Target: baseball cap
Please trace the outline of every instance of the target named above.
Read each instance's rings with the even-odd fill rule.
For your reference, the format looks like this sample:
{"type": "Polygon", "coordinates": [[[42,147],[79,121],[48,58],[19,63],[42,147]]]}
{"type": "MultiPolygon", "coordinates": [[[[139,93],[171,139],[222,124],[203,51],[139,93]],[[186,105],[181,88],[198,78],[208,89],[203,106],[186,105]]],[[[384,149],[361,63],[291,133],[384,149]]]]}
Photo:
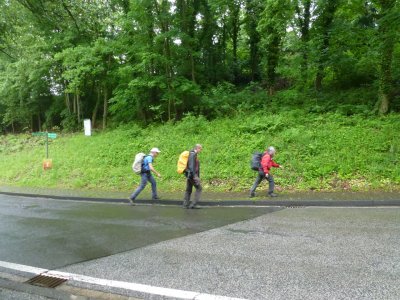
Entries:
{"type": "Polygon", "coordinates": [[[155,147],[151,149],[150,152],[160,153],[161,151],[157,148],[155,147]]]}

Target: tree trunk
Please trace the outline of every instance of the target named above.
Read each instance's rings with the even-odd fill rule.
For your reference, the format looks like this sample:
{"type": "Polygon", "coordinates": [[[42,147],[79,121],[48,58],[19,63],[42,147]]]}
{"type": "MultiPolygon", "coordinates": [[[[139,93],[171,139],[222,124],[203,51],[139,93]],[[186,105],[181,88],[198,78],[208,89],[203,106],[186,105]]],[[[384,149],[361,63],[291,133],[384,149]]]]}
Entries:
{"type": "Polygon", "coordinates": [[[267,86],[271,95],[274,93],[275,89],[276,73],[276,69],[278,65],[279,60],[280,52],[281,37],[278,32],[275,32],[271,34],[272,37],[271,42],[268,46],[267,63],[267,86]]]}
{"type": "Polygon", "coordinates": [[[41,131],[42,126],[41,121],[40,113],[37,115],[38,119],[38,131],[41,131]]]}
{"type": "MultiPolygon", "coordinates": [[[[171,109],[172,103],[174,100],[172,98],[172,85],[171,87],[172,79],[172,72],[170,64],[171,58],[170,44],[170,40],[169,38],[165,38],[164,43],[164,54],[167,60],[166,59],[165,68],[165,75],[167,79],[168,99],[168,108],[167,106],[168,121],[172,120],[171,119],[171,109]]],[[[168,25],[169,24],[164,24],[164,33],[165,33],[169,30],[168,25]]]]}
{"type": "Polygon", "coordinates": [[[76,98],[77,104],[77,114],[78,122],[80,125],[81,120],[81,116],[80,105],[80,96],[78,93],[76,98]]]}
{"type": "Polygon", "coordinates": [[[96,102],[92,115],[92,126],[94,129],[96,122],[98,110],[100,103],[101,94],[100,93],[100,88],[101,87],[97,86],[97,98],[96,102]]]}
{"type": "Polygon", "coordinates": [[[104,98],[103,107],[103,130],[106,129],[107,116],[108,108],[108,91],[106,87],[104,89],[104,93],[103,100],[104,98]]]}
{"type": "MultiPolygon", "coordinates": [[[[310,20],[311,14],[310,10],[311,6],[311,0],[302,0],[302,10],[297,4],[296,11],[299,16],[299,24],[301,36],[301,53],[302,57],[301,66],[301,78],[304,82],[307,81],[308,61],[308,48],[310,24],[310,20]]],[[[322,78],[319,84],[322,85],[322,78]]]]}
{"type": "MultiPolygon", "coordinates": [[[[168,121],[170,121],[172,117],[172,110],[171,108],[173,104],[174,100],[172,82],[173,72],[171,66],[171,52],[170,43],[171,43],[170,39],[167,35],[164,39],[163,48],[163,54],[166,59],[164,66],[167,88],[168,91],[167,114],[168,121]]],[[[160,17],[165,14],[168,6],[166,0],[162,1],[161,9],[157,10],[160,19],[161,25],[161,32],[166,35],[170,29],[169,19],[160,17]]],[[[181,23],[182,31],[185,31],[187,25],[184,18],[186,18],[186,5],[185,1],[179,1],[178,7],[181,11],[181,19],[182,17],[181,23]]],[[[189,52],[189,59],[192,60],[192,54],[193,53],[189,52]]]]}
{"type": "Polygon", "coordinates": [[[275,91],[274,86],[273,85],[269,87],[268,91],[268,95],[270,96],[274,95],[275,91]]]}
{"type": "Polygon", "coordinates": [[[77,98],[76,92],[73,97],[73,113],[76,114],[77,109],[77,105],[76,96],[77,98]]]}
{"type": "Polygon", "coordinates": [[[322,83],[324,76],[323,72],[323,68],[322,66],[318,66],[318,68],[315,80],[315,88],[317,91],[321,91],[322,89],[322,83]]]}
{"type": "Polygon", "coordinates": [[[234,82],[238,84],[239,77],[238,56],[237,58],[238,41],[240,26],[239,13],[240,15],[240,4],[233,1],[231,8],[231,14],[232,22],[231,20],[232,32],[232,46],[233,64],[233,68],[234,82]]]}
{"type": "Polygon", "coordinates": [[[246,15],[247,25],[246,27],[249,38],[249,44],[250,52],[249,63],[251,70],[251,81],[258,81],[260,78],[260,73],[259,69],[260,61],[259,48],[260,36],[257,29],[258,22],[262,11],[261,6],[261,2],[253,0],[246,0],[246,15]]]}
{"type": "Polygon", "coordinates": [[[227,37],[226,39],[227,33],[226,19],[224,16],[222,19],[223,24],[222,31],[221,48],[221,60],[224,67],[226,66],[226,52],[227,46],[226,48],[227,41],[227,37]]]}
{"type": "Polygon", "coordinates": [[[207,1],[203,1],[203,6],[204,20],[203,31],[199,43],[201,47],[204,54],[204,64],[205,62],[204,74],[206,77],[208,83],[215,84],[217,80],[216,79],[216,73],[215,52],[213,42],[213,36],[215,28],[214,17],[211,11],[210,5],[207,1]]]}
{"type": "Polygon", "coordinates": [[[73,111],[77,118],[78,122],[79,123],[80,123],[81,117],[80,97],[79,90],[76,90],[74,96],[74,104],[73,111]]]}
{"type": "Polygon", "coordinates": [[[394,26],[387,17],[392,11],[395,5],[396,0],[380,0],[381,10],[378,28],[378,36],[380,40],[380,55],[381,59],[379,71],[379,83],[378,110],[379,114],[385,114],[389,112],[392,94],[392,74],[391,72],[394,48],[396,40],[395,29],[392,27],[394,26]]]}
{"type": "Polygon", "coordinates": [[[195,84],[196,81],[195,70],[195,64],[193,55],[191,52],[190,56],[191,64],[191,74],[192,80],[195,84]]]}
{"type": "Polygon", "coordinates": [[[70,97],[69,93],[65,93],[64,96],[65,94],[65,104],[67,108],[69,113],[71,113],[71,110],[70,97]]]}
{"type": "Polygon", "coordinates": [[[265,49],[266,71],[266,86],[270,93],[274,93],[275,89],[275,83],[277,75],[277,69],[280,58],[282,45],[282,41],[286,33],[288,18],[287,9],[283,6],[288,5],[289,1],[275,1],[271,0],[266,2],[266,5],[263,13],[261,19],[258,29],[263,38],[262,43],[265,49]]]}
{"type": "Polygon", "coordinates": [[[379,111],[378,109],[379,114],[385,114],[389,111],[390,95],[380,91],[379,96],[379,111]]]}
{"type": "Polygon", "coordinates": [[[322,89],[322,82],[325,75],[324,72],[325,66],[328,59],[328,53],[330,42],[330,30],[334,19],[334,15],[336,11],[338,5],[337,0],[327,0],[324,8],[317,20],[318,25],[316,26],[320,28],[320,34],[322,37],[322,42],[319,48],[320,55],[317,61],[317,72],[315,80],[315,87],[318,91],[322,89]]]}
{"type": "MultiPolygon", "coordinates": [[[[195,52],[195,33],[196,17],[199,5],[199,0],[177,0],[176,5],[179,17],[178,22],[180,31],[186,35],[182,40],[182,45],[186,52],[185,62],[182,74],[189,80],[196,82],[195,67],[195,62],[193,53],[195,52]]],[[[164,34],[170,30],[167,18],[162,24],[162,29],[164,34]]]]}
{"type": "Polygon", "coordinates": [[[394,40],[388,40],[383,42],[384,44],[382,48],[380,70],[379,79],[379,83],[378,110],[379,114],[385,114],[389,112],[392,94],[392,75],[391,70],[393,54],[394,46],[394,40]]]}

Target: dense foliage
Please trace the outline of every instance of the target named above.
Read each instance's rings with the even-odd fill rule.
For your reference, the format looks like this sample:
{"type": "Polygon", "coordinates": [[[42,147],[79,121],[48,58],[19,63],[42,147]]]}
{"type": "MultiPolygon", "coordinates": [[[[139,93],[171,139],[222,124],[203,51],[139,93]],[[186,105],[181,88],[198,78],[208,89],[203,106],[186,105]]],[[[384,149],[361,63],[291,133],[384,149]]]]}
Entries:
{"type": "MultiPolygon", "coordinates": [[[[132,122],[148,123],[181,119],[188,114],[203,115],[208,119],[223,115],[232,116],[237,113],[262,109],[268,103],[293,97],[292,107],[308,104],[306,95],[314,92],[315,110],[320,110],[317,103],[335,90],[339,96],[349,89],[360,92],[357,103],[362,109],[383,114],[400,109],[400,46],[399,42],[400,4],[395,0],[350,1],[332,0],[0,0],[0,125],[3,131],[36,131],[58,127],[65,130],[74,130],[82,125],[82,118],[90,118],[97,128],[105,128],[110,121],[116,124],[132,122]],[[375,94],[373,100],[362,98],[364,93],[375,94]]],[[[339,105],[350,104],[347,100],[338,98],[329,107],[335,111],[339,105]]]]}
{"type": "Polygon", "coordinates": [[[50,143],[50,156],[53,160],[53,170],[42,171],[42,160],[45,155],[44,138],[27,135],[9,135],[0,137],[0,185],[13,185],[81,189],[113,190],[127,193],[138,185],[140,177],[132,172],[131,166],[135,153],[148,151],[156,145],[162,152],[153,164],[163,177],[158,182],[160,193],[184,190],[184,177],[176,173],[176,164],[180,153],[200,141],[204,148],[200,155],[204,187],[208,191],[248,191],[255,178],[255,172],[250,170],[250,157],[255,150],[261,151],[271,144],[277,148],[276,161],[284,165],[284,169],[273,169],[277,184],[286,192],[292,190],[368,190],[377,189],[400,190],[400,117],[397,113],[379,117],[361,113],[348,116],[348,106],[343,106],[339,111],[324,113],[314,113],[301,110],[282,111],[275,113],[258,112],[251,115],[240,115],[230,118],[219,118],[209,121],[202,117],[187,116],[174,124],[152,125],[144,129],[136,125],[122,125],[116,129],[95,134],[91,137],[86,137],[82,134],[62,134],[50,143]]]}

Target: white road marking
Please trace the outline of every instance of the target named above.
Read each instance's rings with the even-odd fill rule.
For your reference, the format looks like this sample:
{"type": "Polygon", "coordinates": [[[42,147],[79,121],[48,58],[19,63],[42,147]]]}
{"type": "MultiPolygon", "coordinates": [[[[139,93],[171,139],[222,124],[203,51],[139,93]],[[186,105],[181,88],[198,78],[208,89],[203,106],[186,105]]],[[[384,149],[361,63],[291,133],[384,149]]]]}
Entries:
{"type": "Polygon", "coordinates": [[[49,270],[30,266],[12,263],[8,262],[0,261],[0,267],[7,268],[5,269],[10,269],[33,274],[38,275],[49,271],[49,270]]]}
{"type": "Polygon", "coordinates": [[[163,296],[164,297],[170,297],[178,299],[201,300],[245,300],[245,299],[222,296],[188,291],[166,288],[127,282],[103,279],[82,275],[57,271],[53,271],[45,269],[24,265],[1,261],[0,262],[0,267],[4,268],[38,275],[40,274],[65,278],[72,281],[97,285],[107,287],[111,287],[123,289],[147,294],[163,296]]]}

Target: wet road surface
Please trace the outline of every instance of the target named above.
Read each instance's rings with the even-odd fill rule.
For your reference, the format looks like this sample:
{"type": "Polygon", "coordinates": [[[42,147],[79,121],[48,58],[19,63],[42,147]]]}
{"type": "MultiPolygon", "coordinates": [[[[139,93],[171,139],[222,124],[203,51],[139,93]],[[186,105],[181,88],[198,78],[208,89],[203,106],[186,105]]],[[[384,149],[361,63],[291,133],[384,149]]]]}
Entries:
{"type": "Polygon", "coordinates": [[[249,299],[400,299],[400,208],[294,208],[263,215],[254,219],[229,225],[200,233],[160,243],[125,253],[68,267],[63,271],[105,278],[110,278],[167,287],[249,299]]]}
{"type": "Polygon", "coordinates": [[[256,217],[280,208],[221,208],[190,210],[185,210],[179,207],[163,206],[130,206],[126,204],[112,204],[59,201],[44,199],[33,199],[0,195],[0,260],[44,268],[53,269],[142,247],[162,241],[200,232],[232,223],[256,217]]]}
{"type": "MultiPolygon", "coordinates": [[[[21,198],[0,197],[0,260],[7,261],[110,280],[248,299],[400,299],[400,207],[372,208],[290,208],[281,210],[277,208],[215,208],[187,211],[177,207],[139,206],[133,207],[117,204],[103,204],[21,198]]],[[[152,295],[136,294],[132,291],[80,282],[69,282],[72,286],[87,289],[96,289],[105,293],[116,293],[123,296],[150,299],[163,299],[152,295]]]]}

